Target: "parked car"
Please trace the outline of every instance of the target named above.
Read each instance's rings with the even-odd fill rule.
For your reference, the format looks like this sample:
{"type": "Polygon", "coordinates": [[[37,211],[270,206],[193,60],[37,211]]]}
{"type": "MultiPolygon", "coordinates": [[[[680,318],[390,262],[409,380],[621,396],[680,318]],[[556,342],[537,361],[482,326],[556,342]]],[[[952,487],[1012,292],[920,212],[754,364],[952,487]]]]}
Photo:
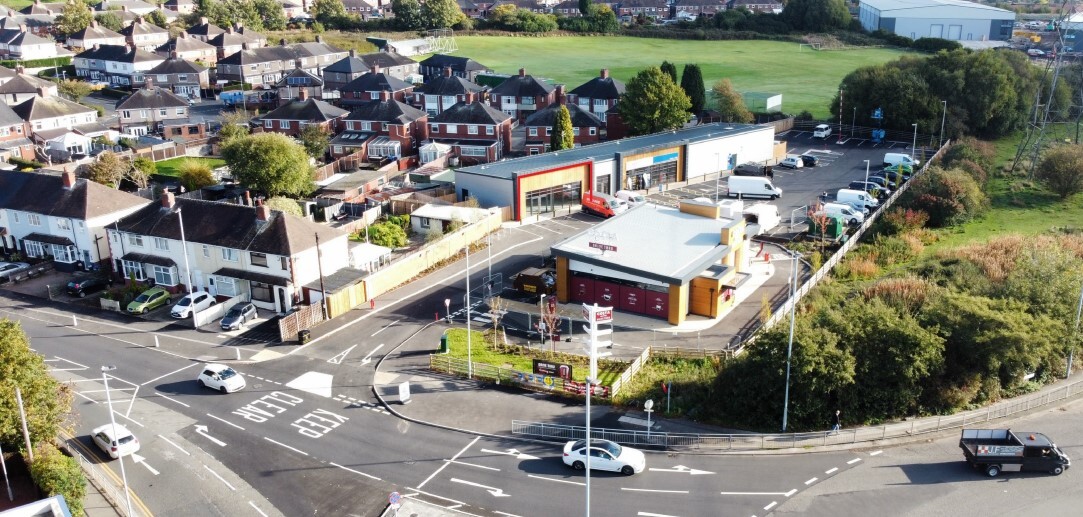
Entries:
{"type": "Polygon", "coordinates": [[[244,302],[235,304],[231,307],[221,321],[220,325],[222,329],[227,331],[240,329],[248,322],[254,320],[258,317],[257,310],[253,304],[244,302]]]}
{"type": "Polygon", "coordinates": [[[140,444],[137,437],[123,425],[110,423],[99,426],[92,430],[92,438],[94,442],[99,448],[113,459],[132,454],[140,450],[140,444]]]}
{"type": "Polygon", "coordinates": [[[10,281],[17,274],[30,269],[30,265],[28,263],[20,262],[0,262],[0,282],[10,281]]]}
{"type": "Polygon", "coordinates": [[[67,284],[67,291],[70,295],[82,298],[88,295],[105,289],[109,286],[109,280],[104,277],[93,276],[74,279],[67,284]]]}
{"type": "Polygon", "coordinates": [[[897,184],[893,181],[891,181],[886,178],[882,176],[868,176],[868,181],[882,186],[883,188],[892,189],[897,188],[897,184]]]}
{"type": "Polygon", "coordinates": [[[204,365],[197,379],[198,386],[214,389],[226,393],[230,393],[238,391],[246,387],[246,383],[243,377],[229,366],[222,364],[211,363],[204,365]]]}
{"type": "Polygon", "coordinates": [[[803,167],[803,161],[800,157],[796,156],[789,156],[784,159],[778,164],[779,166],[794,169],[803,167]]]}
{"type": "Polygon", "coordinates": [[[889,190],[871,181],[854,181],[849,183],[848,188],[858,190],[862,190],[874,196],[877,196],[880,200],[890,196],[890,190],[889,190]]]}
{"type": "Polygon", "coordinates": [[[188,294],[179,300],[170,311],[171,317],[180,319],[190,317],[193,313],[201,311],[215,304],[215,300],[209,293],[203,292],[194,292],[188,294]]]}
{"type": "MultiPolygon", "coordinates": [[[[619,472],[625,475],[631,475],[642,472],[645,468],[645,456],[641,451],[620,445],[611,441],[599,439],[592,439],[590,447],[590,465],[591,469],[619,472]]],[[[586,466],[586,440],[581,439],[567,442],[563,450],[563,462],[576,470],[583,470],[586,466]]]]}
{"type": "Polygon", "coordinates": [[[808,167],[815,167],[818,163],[818,159],[816,156],[808,154],[802,154],[797,157],[801,159],[803,166],[808,167]]]}
{"type": "Polygon", "coordinates": [[[150,311],[168,304],[170,300],[170,294],[167,290],[158,287],[154,287],[143,292],[127,305],[126,310],[132,314],[144,314],[150,311]]]}
{"type": "Polygon", "coordinates": [[[831,133],[831,127],[826,124],[819,124],[814,128],[813,135],[816,138],[824,138],[828,137],[831,133]]]}

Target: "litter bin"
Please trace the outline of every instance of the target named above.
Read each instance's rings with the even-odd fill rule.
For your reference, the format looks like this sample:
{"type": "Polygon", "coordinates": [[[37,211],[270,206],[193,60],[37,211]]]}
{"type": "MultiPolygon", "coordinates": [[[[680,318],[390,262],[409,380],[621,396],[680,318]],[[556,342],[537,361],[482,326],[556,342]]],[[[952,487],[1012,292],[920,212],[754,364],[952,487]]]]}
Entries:
{"type": "Polygon", "coordinates": [[[448,351],[447,335],[445,334],[441,335],[439,348],[439,352],[442,353],[447,353],[448,351]]]}
{"type": "Polygon", "coordinates": [[[299,344],[303,345],[308,343],[311,338],[311,331],[307,329],[303,329],[298,332],[298,338],[299,344]]]}

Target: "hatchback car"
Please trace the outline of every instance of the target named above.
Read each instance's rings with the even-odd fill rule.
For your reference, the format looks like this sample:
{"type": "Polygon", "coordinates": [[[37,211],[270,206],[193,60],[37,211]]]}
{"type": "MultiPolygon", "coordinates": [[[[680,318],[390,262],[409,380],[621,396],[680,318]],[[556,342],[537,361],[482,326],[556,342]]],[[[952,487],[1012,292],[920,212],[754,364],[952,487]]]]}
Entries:
{"type": "Polygon", "coordinates": [[[78,278],[74,279],[67,284],[67,291],[70,295],[82,298],[89,294],[97,292],[106,289],[109,284],[108,279],[101,277],[86,277],[84,278],[78,278]]]}
{"type": "Polygon", "coordinates": [[[231,307],[221,321],[220,325],[222,329],[227,331],[232,330],[236,330],[242,328],[244,324],[257,318],[257,311],[254,305],[250,303],[238,303],[231,307]]]}
{"type": "Polygon", "coordinates": [[[183,297],[173,307],[170,313],[172,317],[180,319],[189,317],[195,312],[199,312],[215,304],[215,299],[209,293],[203,292],[193,292],[183,297]]]}
{"type": "Polygon", "coordinates": [[[155,287],[145,291],[138,296],[131,302],[126,307],[127,312],[134,314],[144,314],[154,309],[167,305],[170,300],[170,293],[163,288],[155,287]]]}
{"type": "Polygon", "coordinates": [[[28,263],[18,262],[11,263],[7,262],[0,262],[0,282],[2,282],[10,280],[17,274],[30,269],[30,265],[28,263]]]}
{"type": "Polygon", "coordinates": [[[92,438],[94,442],[101,450],[114,459],[134,453],[140,450],[140,444],[138,438],[125,427],[123,425],[110,423],[98,427],[92,430],[92,438]]]}
{"type": "Polygon", "coordinates": [[[227,365],[210,363],[203,366],[201,372],[197,378],[197,382],[201,387],[205,387],[217,390],[223,393],[231,393],[243,389],[246,385],[244,378],[237,372],[227,365]]]}
{"type": "Polygon", "coordinates": [[[786,158],[780,162],[779,162],[778,166],[794,169],[803,167],[803,161],[800,157],[792,156],[786,158]]]}
{"type": "Polygon", "coordinates": [[[851,189],[864,191],[880,199],[890,196],[890,191],[871,181],[854,181],[849,183],[848,188],[851,189]]]}
{"type": "Polygon", "coordinates": [[[798,156],[801,160],[804,167],[815,167],[818,163],[818,159],[816,156],[808,154],[803,154],[798,156]]]}
{"type": "Polygon", "coordinates": [[[884,188],[893,189],[897,187],[896,183],[882,176],[868,176],[868,181],[879,185],[884,188]]]}
{"type": "MultiPolygon", "coordinates": [[[[625,475],[631,475],[642,472],[645,468],[645,456],[641,451],[620,445],[611,441],[599,439],[592,439],[590,449],[590,469],[605,470],[619,472],[625,475]]],[[[586,466],[585,446],[586,440],[568,441],[563,450],[563,459],[564,463],[576,470],[583,470],[586,466]]]]}

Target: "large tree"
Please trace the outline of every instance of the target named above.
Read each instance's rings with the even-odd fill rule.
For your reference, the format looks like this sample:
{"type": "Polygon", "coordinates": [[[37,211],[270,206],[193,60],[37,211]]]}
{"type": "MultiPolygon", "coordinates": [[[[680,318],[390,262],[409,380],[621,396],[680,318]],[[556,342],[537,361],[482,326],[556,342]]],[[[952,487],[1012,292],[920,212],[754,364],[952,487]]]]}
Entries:
{"type": "Polygon", "coordinates": [[[130,162],[126,159],[121,157],[113,152],[107,151],[100,154],[94,162],[87,166],[87,177],[92,181],[115,188],[126,175],[131,167],[130,162]]]}
{"type": "Polygon", "coordinates": [[[98,22],[99,26],[106,28],[115,32],[119,32],[124,28],[125,24],[123,20],[116,11],[108,11],[96,15],[95,20],[98,22]]]}
{"type": "Polygon", "coordinates": [[[312,191],[314,170],[310,164],[308,155],[303,147],[287,136],[276,133],[263,133],[235,138],[222,147],[222,155],[230,167],[232,176],[241,183],[257,189],[272,197],[277,195],[296,196],[306,195],[312,191]]]}
{"type": "Polygon", "coordinates": [[[309,13],[318,21],[325,24],[343,18],[347,16],[347,12],[343,4],[342,0],[314,0],[309,13]]]}
{"type": "Polygon", "coordinates": [[[69,0],[55,21],[56,31],[63,35],[70,35],[85,29],[94,19],[93,14],[89,6],[82,0],[69,0]]]}
{"type": "Polygon", "coordinates": [[[691,103],[684,91],[657,67],[650,67],[640,72],[626,83],[626,90],[617,106],[622,119],[634,135],[642,135],[680,128],[688,121],[688,113],[691,103]]]}
{"type": "Polygon", "coordinates": [[[394,15],[394,22],[397,28],[401,30],[417,30],[424,27],[422,15],[421,5],[418,0],[392,0],[391,5],[392,11],[394,15]]]}
{"type": "Polygon", "coordinates": [[[749,123],[754,120],[753,114],[747,109],[740,93],[736,92],[728,79],[722,79],[714,84],[712,90],[715,99],[716,107],[720,114],[722,120],[728,122],[749,123]]]}
{"type": "Polygon", "coordinates": [[[686,64],[682,73],[680,85],[682,89],[688,96],[691,103],[690,112],[697,115],[703,111],[706,105],[705,85],[700,68],[697,64],[686,64]]]}
{"type": "Polygon", "coordinates": [[[305,126],[300,133],[299,138],[308,155],[318,160],[323,159],[327,152],[331,137],[330,133],[320,126],[311,124],[305,126]]]}
{"type": "Polygon", "coordinates": [[[0,323],[0,443],[21,448],[26,447],[21,432],[20,416],[14,387],[20,387],[27,419],[27,426],[32,444],[55,439],[59,430],[66,427],[72,399],[72,394],[68,386],[57,382],[49,373],[43,357],[30,349],[29,339],[18,322],[2,319],[0,323]]]}
{"type": "Polygon", "coordinates": [[[578,0],[578,10],[582,16],[590,16],[593,4],[592,0],[578,0]]]}
{"type": "Polygon", "coordinates": [[[428,0],[421,6],[421,15],[424,27],[433,29],[448,28],[453,26],[465,17],[455,0],[428,0]]]}
{"type": "Polygon", "coordinates": [[[222,126],[218,133],[220,141],[220,145],[224,146],[235,138],[249,135],[249,122],[250,118],[247,113],[240,111],[223,112],[221,116],[221,122],[222,126]]]}
{"type": "Polygon", "coordinates": [[[552,151],[574,148],[574,131],[569,111],[566,106],[561,105],[559,109],[550,134],[550,146],[552,151]]]}
{"type": "Polygon", "coordinates": [[[278,0],[251,0],[254,8],[259,15],[260,19],[260,27],[255,27],[257,29],[277,31],[286,29],[287,21],[282,5],[278,0]]]}
{"type": "Polygon", "coordinates": [[[786,4],[782,14],[783,18],[787,21],[796,29],[817,32],[827,32],[838,29],[844,29],[848,27],[852,18],[844,0],[789,0],[786,4]]]}
{"type": "Polygon", "coordinates": [[[79,102],[84,97],[90,94],[92,90],[90,84],[84,81],[69,79],[64,79],[57,84],[58,93],[72,101],[79,102]]]}
{"type": "Polygon", "coordinates": [[[1063,199],[1083,191],[1083,146],[1077,145],[1060,145],[1049,150],[1045,153],[1037,167],[1035,176],[1046,185],[1048,189],[1063,199]]]}

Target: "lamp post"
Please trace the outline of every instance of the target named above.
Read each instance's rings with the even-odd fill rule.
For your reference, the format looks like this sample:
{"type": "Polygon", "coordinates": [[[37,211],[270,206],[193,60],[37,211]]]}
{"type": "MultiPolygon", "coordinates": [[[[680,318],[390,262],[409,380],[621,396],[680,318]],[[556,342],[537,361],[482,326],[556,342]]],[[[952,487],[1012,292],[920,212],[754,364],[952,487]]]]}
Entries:
{"type": "Polygon", "coordinates": [[[472,347],[471,332],[470,293],[470,275],[469,244],[465,247],[466,259],[466,304],[467,341],[468,353],[468,379],[472,379],[472,347]]]}
{"type": "Polygon", "coordinates": [[[716,151],[715,155],[716,159],[716,169],[717,167],[715,186],[715,201],[717,204],[719,197],[719,180],[722,172],[720,164],[720,153],[716,151]]]}
{"type": "Polygon", "coordinates": [[[911,149],[911,158],[913,162],[916,147],[916,143],[917,129],[918,124],[917,123],[913,123],[912,125],[914,129],[913,134],[913,141],[911,149]]]}
{"type": "Polygon", "coordinates": [[[870,160],[864,160],[866,166],[865,178],[866,188],[868,181],[870,164],[870,160]]]}
{"type": "Polygon", "coordinates": [[[1080,323],[1080,317],[1083,312],[1083,290],[1081,290],[1080,297],[1077,307],[1077,311],[1071,345],[1068,359],[1066,375],[1066,379],[1070,378],[1074,352],[1076,345],[1074,341],[1077,337],[1080,323]]]}
{"type": "Polygon", "coordinates": [[[450,307],[451,299],[449,298],[445,298],[444,302],[446,310],[448,324],[449,323],[451,322],[450,311],[450,307]]]}
{"type": "Polygon", "coordinates": [[[101,370],[103,374],[103,381],[105,388],[107,399],[107,404],[112,430],[112,439],[117,440],[118,456],[121,471],[127,509],[127,515],[133,515],[129,490],[128,487],[122,452],[120,447],[112,405],[110,392],[108,382],[108,371],[116,370],[116,366],[102,366],[101,370]]]}
{"type": "Polygon", "coordinates": [[[784,410],[782,420],[782,432],[786,432],[788,419],[788,402],[790,383],[790,375],[795,322],[796,300],[796,289],[799,253],[793,252],[792,260],[793,264],[792,268],[793,270],[791,281],[791,313],[788,344],[786,366],[786,380],[784,396],[784,410]]]}
{"type": "Polygon", "coordinates": [[[855,129],[856,123],[856,107],[857,106],[853,107],[853,116],[851,128],[851,138],[855,137],[854,136],[855,129]]]}
{"type": "Polygon", "coordinates": [[[548,330],[543,327],[546,325],[545,305],[544,300],[547,294],[541,293],[539,300],[539,321],[538,326],[539,334],[543,348],[546,341],[546,330],[548,330]]]}
{"type": "Polygon", "coordinates": [[[647,436],[649,440],[651,428],[651,415],[653,408],[654,403],[652,399],[648,399],[644,404],[644,410],[647,415],[647,436]]]}
{"type": "Polygon", "coordinates": [[[942,100],[943,109],[942,110],[942,122],[941,126],[939,143],[938,148],[942,147],[946,117],[946,100],[942,100]]]}

